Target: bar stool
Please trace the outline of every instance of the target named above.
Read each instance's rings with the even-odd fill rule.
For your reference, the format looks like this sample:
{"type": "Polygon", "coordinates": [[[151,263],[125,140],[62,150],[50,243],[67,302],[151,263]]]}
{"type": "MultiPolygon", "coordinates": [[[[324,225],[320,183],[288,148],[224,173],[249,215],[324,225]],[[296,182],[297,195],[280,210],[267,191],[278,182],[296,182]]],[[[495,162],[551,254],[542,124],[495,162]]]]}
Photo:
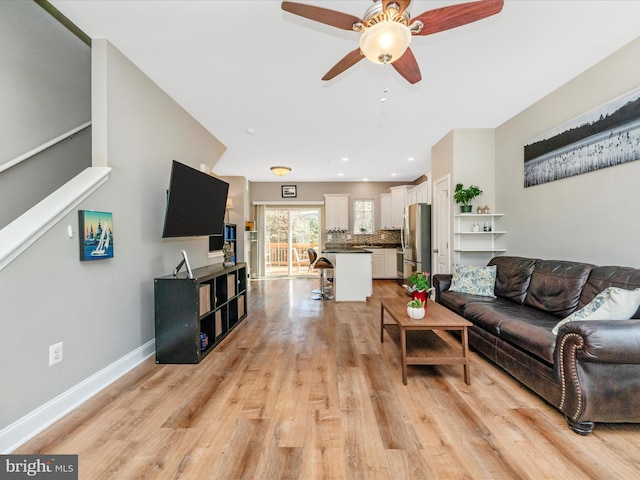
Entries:
{"type": "Polygon", "coordinates": [[[325,285],[325,270],[334,268],[333,264],[325,257],[319,257],[313,248],[309,248],[308,251],[310,262],[310,268],[316,269],[320,269],[320,287],[318,290],[314,290],[313,293],[317,292],[318,294],[310,298],[316,300],[330,300],[334,298],[326,292],[325,285]]]}
{"type": "MultiPolygon", "coordinates": [[[[309,259],[309,270],[314,269],[314,263],[319,258],[314,248],[308,248],[307,251],[309,259]]],[[[324,293],[327,293],[327,290],[331,290],[332,286],[333,278],[326,278],[325,276],[324,283],[324,289],[325,289],[324,293]]],[[[312,293],[319,294],[323,293],[321,288],[317,288],[313,290],[312,289],[312,293]]],[[[329,260],[322,256],[323,259],[331,264],[329,260]]],[[[328,268],[334,268],[332,266],[328,268]]]]}

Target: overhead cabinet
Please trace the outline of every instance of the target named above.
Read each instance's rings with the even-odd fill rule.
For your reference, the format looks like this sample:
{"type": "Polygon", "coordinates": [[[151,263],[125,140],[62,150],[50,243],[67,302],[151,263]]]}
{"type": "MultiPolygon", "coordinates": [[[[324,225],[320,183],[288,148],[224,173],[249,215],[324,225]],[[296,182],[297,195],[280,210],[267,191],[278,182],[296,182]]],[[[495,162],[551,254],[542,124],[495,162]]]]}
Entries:
{"type": "Polygon", "coordinates": [[[391,204],[391,193],[383,193],[379,195],[380,205],[380,229],[384,230],[388,230],[393,229],[392,225],[391,204]]]}
{"type": "Polygon", "coordinates": [[[405,186],[390,187],[391,197],[391,228],[398,229],[402,228],[404,210],[407,206],[408,192],[408,186],[405,186]]]}
{"type": "Polygon", "coordinates": [[[349,194],[325,194],[325,224],[326,230],[335,231],[345,231],[349,230],[349,194]]]}
{"type": "Polygon", "coordinates": [[[408,190],[408,198],[407,205],[423,203],[431,204],[430,181],[428,180],[413,187],[408,190]]]}

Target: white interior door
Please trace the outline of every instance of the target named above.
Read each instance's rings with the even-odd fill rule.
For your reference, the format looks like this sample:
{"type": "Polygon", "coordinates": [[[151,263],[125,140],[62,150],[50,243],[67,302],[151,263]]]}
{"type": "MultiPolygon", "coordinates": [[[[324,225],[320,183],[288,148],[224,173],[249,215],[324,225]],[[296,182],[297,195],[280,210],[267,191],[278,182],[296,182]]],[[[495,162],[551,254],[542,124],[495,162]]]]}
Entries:
{"type": "Polygon", "coordinates": [[[450,175],[446,175],[435,182],[435,209],[434,234],[435,244],[433,250],[433,265],[434,273],[451,273],[451,268],[450,238],[451,234],[450,222],[451,214],[451,198],[450,175]]]}

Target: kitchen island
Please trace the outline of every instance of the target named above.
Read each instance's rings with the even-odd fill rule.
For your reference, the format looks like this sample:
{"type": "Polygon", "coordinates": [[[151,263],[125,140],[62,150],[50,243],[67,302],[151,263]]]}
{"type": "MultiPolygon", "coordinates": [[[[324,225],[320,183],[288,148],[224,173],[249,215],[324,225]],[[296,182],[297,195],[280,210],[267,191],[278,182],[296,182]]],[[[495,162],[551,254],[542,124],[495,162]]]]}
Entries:
{"type": "Polygon", "coordinates": [[[334,265],[333,285],[335,301],[366,301],[368,296],[372,296],[372,252],[362,248],[350,247],[352,248],[327,248],[322,251],[322,255],[328,258],[334,265]]]}

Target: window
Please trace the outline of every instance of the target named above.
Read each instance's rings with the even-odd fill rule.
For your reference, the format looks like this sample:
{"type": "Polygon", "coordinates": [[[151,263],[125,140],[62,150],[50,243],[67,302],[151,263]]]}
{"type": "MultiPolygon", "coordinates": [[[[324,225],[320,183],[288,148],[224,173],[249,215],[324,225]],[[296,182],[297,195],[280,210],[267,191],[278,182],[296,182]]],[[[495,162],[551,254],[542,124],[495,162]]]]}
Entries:
{"type": "Polygon", "coordinates": [[[362,234],[370,234],[374,232],[374,199],[354,199],[354,232],[362,234]]]}

